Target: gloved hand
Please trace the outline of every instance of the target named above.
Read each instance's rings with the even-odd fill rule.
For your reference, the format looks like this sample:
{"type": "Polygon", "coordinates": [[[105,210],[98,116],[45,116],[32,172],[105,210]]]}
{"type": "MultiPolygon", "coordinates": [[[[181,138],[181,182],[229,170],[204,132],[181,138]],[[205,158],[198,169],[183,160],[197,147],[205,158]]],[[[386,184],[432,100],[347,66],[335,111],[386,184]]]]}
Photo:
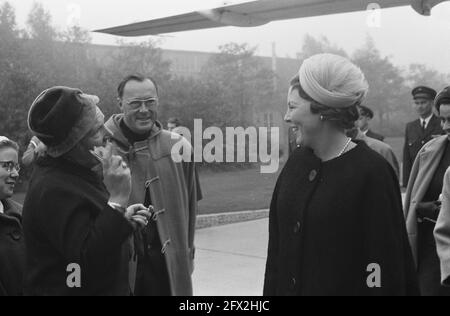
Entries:
{"type": "Polygon", "coordinates": [[[439,215],[440,210],[441,206],[441,202],[439,201],[434,201],[432,202],[422,202],[418,204],[417,211],[417,216],[419,220],[424,220],[425,218],[430,219],[436,221],[439,215]]]}

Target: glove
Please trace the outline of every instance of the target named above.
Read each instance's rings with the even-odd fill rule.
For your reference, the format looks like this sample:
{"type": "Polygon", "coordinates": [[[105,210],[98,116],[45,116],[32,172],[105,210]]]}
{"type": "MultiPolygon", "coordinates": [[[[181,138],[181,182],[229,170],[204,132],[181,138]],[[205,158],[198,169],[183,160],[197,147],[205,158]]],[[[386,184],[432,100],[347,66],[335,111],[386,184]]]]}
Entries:
{"type": "Polygon", "coordinates": [[[441,206],[441,202],[439,201],[435,201],[433,202],[422,202],[418,204],[417,211],[417,218],[420,220],[424,220],[425,218],[430,219],[436,221],[439,215],[440,210],[441,206]]]}

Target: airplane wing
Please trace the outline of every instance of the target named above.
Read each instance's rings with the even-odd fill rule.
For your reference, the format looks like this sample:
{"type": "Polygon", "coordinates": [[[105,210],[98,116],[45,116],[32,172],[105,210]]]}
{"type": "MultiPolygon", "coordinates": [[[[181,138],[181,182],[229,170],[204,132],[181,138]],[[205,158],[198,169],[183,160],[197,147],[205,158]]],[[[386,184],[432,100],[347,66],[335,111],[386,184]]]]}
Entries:
{"type": "Polygon", "coordinates": [[[367,10],[371,4],[375,3],[381,8],[390,8],[411,5],[419,14],[430,15],[431,9],[436,5],[447,0],[332,0],[253,0],[242,3],[201,11],[197,11],[184,14],[104,29],[95,31],[120,36],[136,36],[153,35],[193,30],[230,26],[249,27],[263,25],[273,21],[310,17],[367,10]]]}

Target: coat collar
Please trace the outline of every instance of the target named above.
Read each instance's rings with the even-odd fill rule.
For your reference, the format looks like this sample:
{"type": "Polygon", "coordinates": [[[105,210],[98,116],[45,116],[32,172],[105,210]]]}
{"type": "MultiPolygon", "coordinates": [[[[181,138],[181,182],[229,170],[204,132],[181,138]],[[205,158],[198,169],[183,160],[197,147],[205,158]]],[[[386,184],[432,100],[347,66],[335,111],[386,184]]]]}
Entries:
{"type": "MultiPolygon", "coordinates": [[[[121,145],[128,148],[132,147],[135,144],[130,144],[129,142],[121,130],[120,126],[120,122],[123,120],[124,116],[123,114],[116,114],[111,117],[104,125],[111,134],[113,139],[121,145]]],[[[149,139],[150,140],[158,136],[163,130],[162,125],[159,121],[156,121],[149,139]]]]}
{"type": "Polygon", "coordinates": [[[22,217],[22,205],[9,199],[5,199],[0,201],[4,206],[4,215],[16,218],[20,221],[22,217]]]}
{"type": "MultiPolygon", "coordinates": [[[[433,114],[430,119],[427,125],[426,132],[430,131],[434,131],[435,128],[440,126],[440,118],[433,114]]],[[[422,129],[422,119],[420,118],[413,122],[418,128],[422,129]]]]}
{"type": "Polygon", "coordinates": [[[433,154],[439,156],[440,154],[441,158],[448,140],[448,136],[446,135],[445,135],[437,137],[424,146],[422,150],[419,153],[419,158],[422,162],[426,161],[429,155],[433,154]]]}

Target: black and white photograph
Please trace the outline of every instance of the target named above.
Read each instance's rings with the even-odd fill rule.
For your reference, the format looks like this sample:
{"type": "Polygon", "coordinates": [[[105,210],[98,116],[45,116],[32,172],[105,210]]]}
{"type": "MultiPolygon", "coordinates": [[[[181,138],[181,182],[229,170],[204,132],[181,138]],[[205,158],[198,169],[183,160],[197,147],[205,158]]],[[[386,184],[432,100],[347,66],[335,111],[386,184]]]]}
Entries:
{"type": "Polygon", "coordinates": [[[278,311],[277,297],[346,296],[450,296],[450,0],[0,0],[0,296],[140,296],[172,298],[169,304],[171,312],[209,314],[245,312],[266,313],[278,311]]]}

